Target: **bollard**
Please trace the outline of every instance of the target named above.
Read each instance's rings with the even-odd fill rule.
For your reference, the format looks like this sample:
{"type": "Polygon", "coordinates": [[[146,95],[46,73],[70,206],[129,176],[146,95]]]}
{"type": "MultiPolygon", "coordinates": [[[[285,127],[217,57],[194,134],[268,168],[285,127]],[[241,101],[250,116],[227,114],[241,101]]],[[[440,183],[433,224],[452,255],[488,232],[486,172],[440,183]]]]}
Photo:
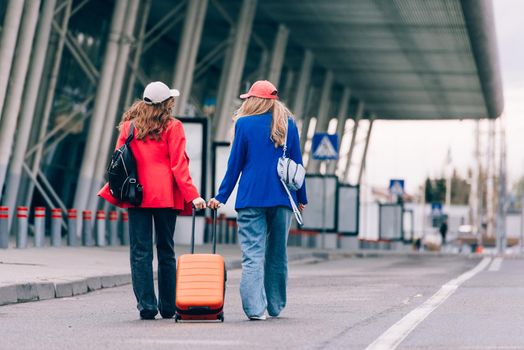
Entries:
{"type": "Polygon", "coordinates": [[[229,244],[230,242],[230,230],[229,219],[226,218],[225,221],[224,238],[224,244],[229,244]]]}
{"type": "Polygon", "coordinates": [[[122,241],[123,245],[129,245],[130,241],[129,234],[129,220],[128,213],[129,212],[125,211],[121,213],[122,229],[122,241]]]}
{"type": "Polygon", "coordinates": [[[204,243],[208,243],[211,242],[212,228],[212,218],[210,217],[205,217],[205,224],[204,239],[204,243]]]}
{"type": "Polygon", "coordinates": [[[231,219],[230,224],[232,237],[231,235],[231,243],[233,244],[237,244],[237,241],[238,227],[236,219],[231,219]]]}
{"type": "Polygon", "coordinates": [[[117,211],[110,211],[109,214],[109,245],[113,246],[119,244],[118,233],[118,215],[117,211]]]}
{"type": "Polygon", "coordinates": [[[217,240],[219,244],[223,244],[224,242],[224,238],[226,226],[227,225],[226,218],[225,214],[221,214],[218,218],[219,232],[217,239],[217,240]]]}
{"type": "Polygon", "coordinates": [[[60,208],[55,208],[51,209],[51,245],[54,247],[60,247],[62,242],[62,212],[60,208]]]}
{"type": "Polygon", "coordinates": [[[0,249],[7,249],[9,246],[9,235],[8,226],[9,218],[8,207],[4,206],[0,206],[0,249]]]}
{"type": "Polygon", "coordinates": [[[227,243],[231,244],[235,244],[236,242],[236,229],[235,231],[236,225],[236,220],[234,219],[228,219],[227,222],[228,228],[227,233],[228,231],[227,239],[228,237],[228,241],[227,243]]]}
{"type": "Polygon", "coordinates": [[[77,210],[75,209],[68,209],[67,214],[67,221],[68,219],[67,228],[67,242],[68,246],[76,246],[77,234],[77,210]]]}
{"type": "Polygon", "coordinates": [[[83,218],[82,229],[82,244],[85,246],[94,246],[94,241],[92,229],[92,214],[91,210],[84,210],[82,213],[83,218]]]}
{"type": "Polygon", "coordinates": [[[46,207],[35,207],[34,212],[34,235],[35,247],[43,247],[45,242],[45,225],[46,207]]]}
{"type": "Polygon", "coordinates": [[[96,245],[99,246],[106,246],[106,218],[105,211],[101,210],[97,210],[96,215],[96,245]]]}
{"type": "Polygon", "coordinates": [[[16,248],[27,248],[28,226],[28,207],[17,207],[16,221],[17,225],[17,233],[16,248]]]}

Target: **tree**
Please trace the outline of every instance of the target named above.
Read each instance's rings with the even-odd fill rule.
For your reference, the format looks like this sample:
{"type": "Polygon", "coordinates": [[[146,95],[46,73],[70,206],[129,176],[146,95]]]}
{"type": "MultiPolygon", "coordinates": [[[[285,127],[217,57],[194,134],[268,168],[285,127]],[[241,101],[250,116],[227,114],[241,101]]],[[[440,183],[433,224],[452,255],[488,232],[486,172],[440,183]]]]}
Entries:
{"type": "MultiPolygon", "coordinates": [[[[471,187],[467,180],[463,178],[454,170],[451,182],[451,203],[457,205],[468,205],[471,187]]],[[[441,178],[433,179],[427,178],[425,181],[425,198],[427,203],[438,202],[442,203],[445,202],[446,194],[446,178],[441,178]]]]}

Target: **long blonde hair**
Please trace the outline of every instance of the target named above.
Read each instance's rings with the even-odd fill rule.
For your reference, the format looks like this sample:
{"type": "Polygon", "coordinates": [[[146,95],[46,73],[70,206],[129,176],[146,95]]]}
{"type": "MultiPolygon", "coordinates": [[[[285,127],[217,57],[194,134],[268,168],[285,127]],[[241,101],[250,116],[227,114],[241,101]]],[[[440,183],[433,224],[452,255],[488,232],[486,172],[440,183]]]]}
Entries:
{"type": "Polygon", "coordinates": [[[150,105],[141,100],[136,101],[124,114],[118,127],[120,130],[124,122],[133,120],[136,130],[135,139],[142,140],[147,137],[153,140],[160,141],[162,132],[167,128],[168,122],[174,118],[172,115],[172,111],[174,107],[174,98],[170,98],[161,103],[150,105]]]}
{"type": "Polygon", "coordinates": [[[234,119],[235,121],[242,117],[248,116],[259,115],[268,112],[272,113],[271,139],[274,143],[275,147],[282,146],[284,143],[289,117],[294,118],[290,110],[281,102],[275,99],[268,99],[256,97],[250,97],[245,100],[237,111],[234,119]]]}

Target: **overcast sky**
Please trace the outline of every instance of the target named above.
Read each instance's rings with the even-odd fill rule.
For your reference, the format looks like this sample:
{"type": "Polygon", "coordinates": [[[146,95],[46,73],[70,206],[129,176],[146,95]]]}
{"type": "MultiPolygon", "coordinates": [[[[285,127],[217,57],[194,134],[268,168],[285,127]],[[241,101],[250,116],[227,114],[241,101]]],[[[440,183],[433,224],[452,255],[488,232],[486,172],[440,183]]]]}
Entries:
{"type": "MultiPolygon", "coordinates": [[[[386,121],[379,121],[375,123],[368,156],[367,181],[370,185],[386,187],[390,178],[401,178],[406,180],[406,189],[412,193],[423,183],[426,176],[440,176],[450,148],[453,164],[464,176],[473,163],[474,137],[474,121],[438,121],[418,122],[400,121],[396,122],[386,121]]],[[[505,101],[505,107],[503,115],[507,130],[508,160],[508,170],[510,183],[524,175],[524,22],[522,18],[524,11],[524,0],[493,0],[495,11],[495,17],[505,101]]]]}

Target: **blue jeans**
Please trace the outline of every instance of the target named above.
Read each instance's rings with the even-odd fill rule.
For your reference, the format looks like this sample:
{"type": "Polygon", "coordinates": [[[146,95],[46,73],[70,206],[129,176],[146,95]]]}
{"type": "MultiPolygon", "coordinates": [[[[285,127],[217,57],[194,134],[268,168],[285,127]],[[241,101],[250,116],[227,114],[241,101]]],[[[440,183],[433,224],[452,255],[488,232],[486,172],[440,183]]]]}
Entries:
{"type": "Polygon", "coordinates": [[[291,222],[292,212],[288,207],[270,207],[266,208],[246,208],[238,210],[238,232],[242,255],[242,273],[240,285],[240,291],[244,312],[248,317],[264,315],[266,308],[270,316],[278,316],[286,304],[287,270],[287,240],[291,222]]]}

